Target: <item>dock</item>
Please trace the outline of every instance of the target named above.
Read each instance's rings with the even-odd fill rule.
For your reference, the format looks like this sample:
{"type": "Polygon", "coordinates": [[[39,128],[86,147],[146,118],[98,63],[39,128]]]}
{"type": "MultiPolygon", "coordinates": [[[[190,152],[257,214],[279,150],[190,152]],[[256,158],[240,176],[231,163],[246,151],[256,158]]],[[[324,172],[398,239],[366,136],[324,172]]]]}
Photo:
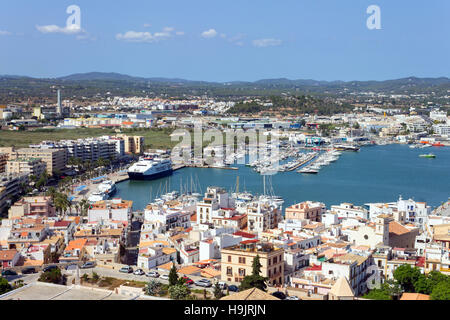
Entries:
{"type": "Polygon", "coordinates": [[[236,167],[230,167],[226,166],[222,167],[222,166],[220,167],[204,165],[191,165],[188,167],[203,168],[217,169],[232,170],[237,170],[240,168],[236,167]]]}
{"type": "Polygon", "coordinates": [[[318,156],[316,155],[314,156],[308,157],[307,159],[301,162],[300,162],[288,170],[285,171],[291,171],[295,170],[300,167],[307,163],[308,162],[316,158],[318,156]]]}

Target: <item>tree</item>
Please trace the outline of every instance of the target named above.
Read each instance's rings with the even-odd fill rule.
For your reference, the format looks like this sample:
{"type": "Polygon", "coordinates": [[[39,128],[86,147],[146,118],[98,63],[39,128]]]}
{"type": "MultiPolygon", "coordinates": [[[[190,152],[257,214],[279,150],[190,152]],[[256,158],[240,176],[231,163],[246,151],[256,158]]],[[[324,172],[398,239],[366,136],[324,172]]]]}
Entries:
{"type": "Polygon", "coordinates": [[[213,292],[215,299],[219,300],[219,299],[223,297],[224,295],[221,288],[220,287],[218,282],[217,281],[214,287],[214,292],[213,292]]]}
{"type": "Polygon", "coordinates": [[[439,283],[435,286],[430,296],[431,300],[450,300],[450,280],[446,280],[439,283]]]}
{"type": "Polygon", "coordinates": [[[39,278],[38,281],[45,282],[49,283],[60,284],[63,282],[64,278],[59,268],[56,268],[49,271],[42,273],[39,278]]]}
{"type": "Polygon", "coordinates": [[[0,295],[10,291],[12,290],[12,286],[8,283],[7,279],[0,277],[0,295]]]}
{"type": "Polygon", "coordinates": [[[414,292],[414,284],[419,278],[421,274],[420,270],[418,267],[414,267],[414,268],[409,265],[404,264],[398,267],[394,272],[394,278],[400,285],[405,292],[414,292]]]}
{"type": "Polygon", "coordinates": [[[153,279],[147,283],[146,290],[147,295],[155,296],[159,294],[161,290],[161,284],[160,282],[153,279]]]}
{"type": "Polygon", "coordinates": [[[172,267],[169,273],[169,286],[174,286],[178,284],[178,279],[177,270],[174,263],[173,263],[172,267]]]}
{"type": "Polygon", "coordinates": [[[100,279],[99,275],[95,272],[93,272],[92,277],[92,279],[94,283],[98,282],[99,278],[100,279]]]}
{"type": "Polygon", "coordinates": [[[422,274],[421,274],[418,279],[414,284],[414,288],[416,293],[421,293],[429,295],[432,291],[433,287],[433,285],[431,281],[426,275],[422,274]]]}
{"type": "Polygon", "coordinates": [[[190,294],[190,290],[187,286],[178,284],[170,286],[168,290],[170,295],[170,298],[174,300],[184,300],[188,298],[190,294]]]}
{"type": "Polygon", "coordinates": [[[391,300],[391,297],[387,291],[383,289],[373,289],[363,296],[363,298],[367,299],[376,300],[391,300]]]}
{"type": "Polygon", "coordinates": [[[267,287],[266,282],[268,279],[267,277],[263,277],[260,275],[262,264],[261,266],[259,255],[257,255],[254,259],[252,265],[252,275],[245,276],[241,283],[240,287],[240,291],[246,290],[252,288],[257,288],[261,290],[265,291],[267,287]]]}

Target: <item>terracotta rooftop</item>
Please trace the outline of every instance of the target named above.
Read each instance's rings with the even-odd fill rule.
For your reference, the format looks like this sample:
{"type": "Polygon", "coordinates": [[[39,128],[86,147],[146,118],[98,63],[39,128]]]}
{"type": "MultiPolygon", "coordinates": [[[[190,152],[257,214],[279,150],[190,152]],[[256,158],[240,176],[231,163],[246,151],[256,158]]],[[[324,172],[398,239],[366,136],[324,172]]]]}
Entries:
{"type": "Polygon", "coordinates": [[[18,251],[14,249],[10,249],[12,250],[0,250],[0,260],[3,261],[11,261],[17,253],[18,251]]]}

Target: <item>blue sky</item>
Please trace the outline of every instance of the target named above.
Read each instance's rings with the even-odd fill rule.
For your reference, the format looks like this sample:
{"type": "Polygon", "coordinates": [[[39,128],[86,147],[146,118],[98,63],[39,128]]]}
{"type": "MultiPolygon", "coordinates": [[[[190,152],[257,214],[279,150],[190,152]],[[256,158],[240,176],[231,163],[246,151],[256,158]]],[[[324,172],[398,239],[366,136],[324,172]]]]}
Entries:
{"type": "Polygon", "coordinates": [[[292,79],[340,80],[383,80],[410,76],[429,77],[450,76],[450,1],[446,0],[277,0],[189,0],[135,0],[121,1],[85,0],[27,0],[3,0],[0,4],[0,73],[41,77],[54,77],[83,72],[116,72],[145,77],[171,77],[211,81],[253,80],[284,77],[292,79]],[[81,8],[81,30],[77,33],[64,32],[67,18],[66,8],[73,3],[81,8]],[[374,4],[381,8],[381,30],[370,30],[366,27],[367,7],[374,4]]]}

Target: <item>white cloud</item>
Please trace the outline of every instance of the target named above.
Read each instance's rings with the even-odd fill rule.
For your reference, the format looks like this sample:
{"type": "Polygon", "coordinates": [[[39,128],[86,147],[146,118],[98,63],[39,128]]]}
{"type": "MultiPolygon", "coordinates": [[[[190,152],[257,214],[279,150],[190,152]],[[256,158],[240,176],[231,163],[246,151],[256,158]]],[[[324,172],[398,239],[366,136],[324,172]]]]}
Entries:
{"type": "Polygon", "coordinates": [[[78,26],[74,24],[72,24],[72,25],[64,27],[63,28],[56,25],[54,25],[36,26],[37,30],[44,34],[51,33],[73,34],[77,34],[85,32],[85,31],[78,26]]]}
{"type": "Polygon", "coordinates": [[[0,36],[6,35],[10,35],[13,33],[6,31],[0,30],[0,36]]]}
{"type": "Polygon", "coordinates": [[[247,36],[244,34],[240,33],[234,36],[229,38],[228,41],[238,46],[242,46],[244,45],[244,41],[242,40],[247,36]]]}
{"type": "Polygon", "coordinates": [[[146,23],[142,26],[145,28],[147,28],[151,27],[151,24],[146,23]]]}
{"type": "MultiPolygon", "coordinates": [[[[129,31],[124,33],[120,33],[116,34],[116,39],[129,42],[142,42],[151,43],[156,42],[170,38],[175,30],[173,27],[165,27],[162,32],[156,32],[152,34],[151,32],[129,31]]],[[[184,35],[184,32],[180,31],[176,31],[174,35],[184,35]]]]}
{"type": "Polygon", "coordinates": [[[259,47],[263,47],[276,46],[281,45],[282,41],[278,39],[268,38],[266,39],[261,39],[253,40],[252,42],[254,46],[259,47]]]}
{"type": "Polygon", "coordinates": [[[215,38],[213,37],[217,36],[217,31],[214,29],[211,29],[207,30],[201,33],[201,36],[204,38],[215,38]]]}

